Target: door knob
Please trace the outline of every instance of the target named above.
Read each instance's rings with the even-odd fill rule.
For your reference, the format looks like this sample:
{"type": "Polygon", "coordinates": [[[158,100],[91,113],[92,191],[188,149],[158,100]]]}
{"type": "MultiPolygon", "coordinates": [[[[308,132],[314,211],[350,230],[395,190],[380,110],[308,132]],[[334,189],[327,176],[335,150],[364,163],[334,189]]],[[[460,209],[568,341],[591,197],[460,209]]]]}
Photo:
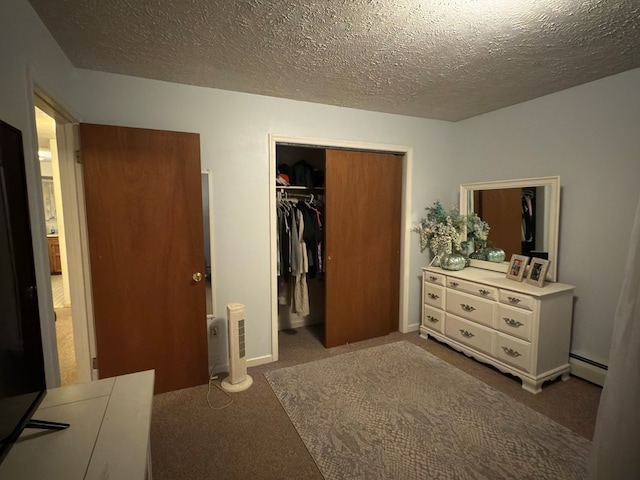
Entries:
{"type": "Polygon", "coordinates": [[[194,282],[196,282],[196,283],[201,281],[203,277],[202,273],[198,272],[195,272],[192,277],[194,282]]]}

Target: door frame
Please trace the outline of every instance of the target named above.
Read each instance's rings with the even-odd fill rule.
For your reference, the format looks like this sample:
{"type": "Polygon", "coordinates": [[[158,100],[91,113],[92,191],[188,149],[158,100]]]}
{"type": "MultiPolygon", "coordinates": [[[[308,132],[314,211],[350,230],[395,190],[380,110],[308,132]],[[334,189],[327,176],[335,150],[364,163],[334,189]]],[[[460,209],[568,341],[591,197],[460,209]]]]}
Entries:
{"type": "Polygon", "coordinates": [[[92,300],[90,284],[90,272],[87,252],[86,219],[84,209],[84,193],[81,164],[77,162],[78,140],[77,126],[78,116],[70,112],[34,82],[32,86],[34,105],[53,117],[56,123],[56,137],[58,161],[58,172],[61,189],[61,200],[65,214],[63,222],[65,250],[68,273],[76,366],[79,384],[98,379],[97,370],[93,368],[92,360],[96,355],[92,300]]]}
{"type": "Polygon", "coordinates": [[[279,357],[278,331],[277,274],[277,231],[276,204],[276,189],[273,181],[276,177],[276,145],[281,144],[330,149],[341,149],[356,150],[365,152],[390,153],[403,155],[402,168],[402,199],[400,277],[399,331],[407,334],[410,330],[408,320],[409,298],[410,242],[411,214],[410,207],[413,152],[413,147],[398,145],[304,137],[299,137],[269,134],[269,176],[270,182],[269,197],[271,272],[271,309],[272,361],[278,361],[279,357]]]}

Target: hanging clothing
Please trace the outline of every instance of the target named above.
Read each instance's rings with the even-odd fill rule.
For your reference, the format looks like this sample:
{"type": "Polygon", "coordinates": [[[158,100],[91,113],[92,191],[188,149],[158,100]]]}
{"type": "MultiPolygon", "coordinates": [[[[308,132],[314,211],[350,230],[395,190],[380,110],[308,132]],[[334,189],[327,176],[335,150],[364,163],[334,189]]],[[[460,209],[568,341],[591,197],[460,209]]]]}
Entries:
{"type": "Polygon", "coordinates": [[[296,268],[292,270],[293,292],[292,311],[300,315],[304,316],[309,314],[309,295],[307,283],[308,263],[307,249],[303,238],[305,228],[303,215],[301,211],[296,209],[295,225],[297,222],[297,241],[293,245],[293,249],[297,251],[295,256],[299,256],[296,268]]]}
{"type": "Polygon", "coordinates": [[[534,242],[534,231],[535,226],[534,221],[534,207],[532,201],[533,194],[526,190],[521,197],[522,207],[522,242],[534,242]]]}
{"type": "Polygon", "coordinates": [[[312,279],[318,273],[324,271],[323,264],[323,206],[320,202],[298,201],[292,204],[290,200],[279,200],[277,211],[277,249],[278,275],[283,275],[294,270],[299,258],[298,253],[292,250],[292,245],[297,241],[300,221],[296,220],[296,211],[301,212],[304,225],[302,234],[306,247],[306,254],[308,258],[309,275],[312,279]]]}
{"type": "Polygon", "coordinates": [[[285,202],[279,199],[277,206],[277,230],[276,234],[277,238],[277,272],[279,276],[291,271],[291,207],[285,202]]]}
{"type": "Polygon", "coordinates": [[[277,208],[277,252],[279,281],[278,286],[278,301],[280,305],[289,304],[292,312],[301,315],[309,315],[310,311],[308,286],[307,279],[315,277],[318,273],[323,271],[323,238],[322,223],[323,207],[320,202],[314,202],[312,194],[309,198],[299,201],[279,198],[277,208]]]}
{"type": "Polygon", "coordinates": [[[320,270],[320,256],[318,247],[322,240],[321,224],[319,220],[318,211],[302,200],[296,206],[303,216],[305,227],[303,235],[304,241],[306,245],[309,259],[309,274],[310,278],[314,278],[320,270]]]}

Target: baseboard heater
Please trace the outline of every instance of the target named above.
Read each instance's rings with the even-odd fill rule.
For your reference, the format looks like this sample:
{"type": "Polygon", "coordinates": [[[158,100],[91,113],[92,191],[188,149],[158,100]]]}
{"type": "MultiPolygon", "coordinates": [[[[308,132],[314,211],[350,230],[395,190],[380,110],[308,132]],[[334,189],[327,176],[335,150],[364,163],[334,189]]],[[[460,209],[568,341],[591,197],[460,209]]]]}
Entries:
{"type": "Polygon", "coordinates": [[[571,374],[603,387],[608,369],[608,366],[594,361],[590,359],[571,353],[569,362],[571,366],[571,374]]]}

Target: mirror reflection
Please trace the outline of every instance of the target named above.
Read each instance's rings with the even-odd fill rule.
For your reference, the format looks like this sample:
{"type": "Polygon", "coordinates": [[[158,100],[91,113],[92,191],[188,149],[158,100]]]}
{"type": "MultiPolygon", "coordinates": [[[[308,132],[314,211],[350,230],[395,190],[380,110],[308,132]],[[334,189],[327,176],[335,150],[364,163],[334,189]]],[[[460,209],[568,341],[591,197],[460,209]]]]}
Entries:
{"type": "Polygon", "coordinates": [[[483,220],[490,225],[490,229],[487,244],[498,247],[504,250],[508,260],[512,254],[518,254],[548,259],[549,238],[547,225],[549,192],[549,187],[532,186],[523,188],[512,188],[489,190],[474,190],[470,199],[469,211],[474,212],[483,220]]]}
{"type": "Polygon", "coordinates": [[[557,272],[557,253],[559,206],[559,177],[542,177],[537,178],[463,184],[460,191],[460,210],[462,214],[474,212],[490,226],[488,241],[488,246],[498,247],[505,251],[505,262],[497,265],[481,260],[472,260],[472,266],[504,272],[512,254],[517,254],[546,259],[552,261],[546,278],[556,282],[557,272]]]}

